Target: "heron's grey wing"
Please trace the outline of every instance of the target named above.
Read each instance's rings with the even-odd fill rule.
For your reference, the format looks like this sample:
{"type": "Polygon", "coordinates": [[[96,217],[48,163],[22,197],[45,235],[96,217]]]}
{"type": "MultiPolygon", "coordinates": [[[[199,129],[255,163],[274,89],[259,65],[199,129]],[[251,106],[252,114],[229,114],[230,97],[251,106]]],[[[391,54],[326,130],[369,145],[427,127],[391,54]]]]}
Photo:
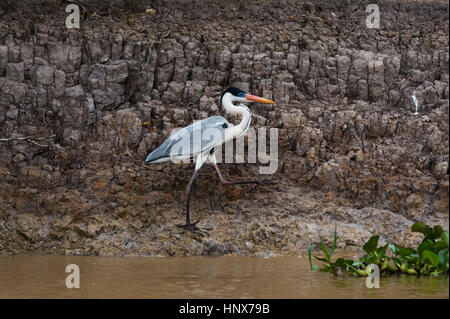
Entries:
{"type": "Polygon", "coordinates": [[[203,153],[208,152],[213,148],[223,144],[225,137],[225,131],[231,126],[228,122],[224,117],[220,116],[212,116],[201,121],[200,120],[201,130],[201,148],[196,150],[196,145],[194,144],[193,150],[196,155],[199,151],[203,153]]]}
{"type": "Polygon", "coordinates": [[[225,130],[230,126],[227,120],[220,116],[213,116],[194,123],[184,128],[179,130],[168,138],[163,144],[148,155],[145,162],[147,163],[167,161],[172,158],[181,159],[185,159],[195,155],[209,151],[216,146],[220,145],[223,143],[225,135],[225,130]]]}

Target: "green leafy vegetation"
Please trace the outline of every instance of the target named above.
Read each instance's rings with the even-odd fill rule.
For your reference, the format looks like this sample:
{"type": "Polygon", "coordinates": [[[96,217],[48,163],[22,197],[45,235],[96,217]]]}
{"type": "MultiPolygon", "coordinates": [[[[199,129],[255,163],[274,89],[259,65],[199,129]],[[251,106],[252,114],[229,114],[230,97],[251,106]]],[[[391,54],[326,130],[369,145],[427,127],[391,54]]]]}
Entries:
{"type": "Polygon", "coordinates": [[[449,270],[449,231],[444,231],[440,225],[432,227],[427,225],[422,222],[417,222],[410,228],[414,232],[418,232],[423,234],[424,238],[420,244],[416,249],[403,247],[399,245],[391,243],[387,243],[382,246],[378,247],[379,235],[374,235],[364,244],[363,250],[367,253],[358,260],[343,258],[337,258],[333,263],[332,256],[335,251],[337,239],[337,229],[335,225],[333,242],[330,251],[326,247],[323,238],[319,236],[321,242],[319,247],[325,256],[323,257],[314,256],[314,258],[324,263],[321,268],[312,264],[312,252],[314,245],[308,248],[308,254],[311,270],[316,270],[333,273],[344,272],[354,276],[368,276],[366,269],[368,265],[373,264],[378,266],[382,275],[398,273],[403,273],[413,275],[437,275],[448,274],[449,270]]]}

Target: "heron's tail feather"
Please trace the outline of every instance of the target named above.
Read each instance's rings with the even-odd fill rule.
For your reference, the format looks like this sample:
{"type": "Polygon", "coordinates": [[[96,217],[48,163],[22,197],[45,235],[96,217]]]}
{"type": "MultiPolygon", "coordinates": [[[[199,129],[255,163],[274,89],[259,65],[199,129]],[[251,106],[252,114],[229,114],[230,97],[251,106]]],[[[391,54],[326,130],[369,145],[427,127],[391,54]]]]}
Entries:
{"type": "Polygon", "coordinates": [[[145,164],[156,163],[160,162],[164,162],[170,160],[170,157],[163,154],[160,154],[153,152],[146,157],[145,164]]]}

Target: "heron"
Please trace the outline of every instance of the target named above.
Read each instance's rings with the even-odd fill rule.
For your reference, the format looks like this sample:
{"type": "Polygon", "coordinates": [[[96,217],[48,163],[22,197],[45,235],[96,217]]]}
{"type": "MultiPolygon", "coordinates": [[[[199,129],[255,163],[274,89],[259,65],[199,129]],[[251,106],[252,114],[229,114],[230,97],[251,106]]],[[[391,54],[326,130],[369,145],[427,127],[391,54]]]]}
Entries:
{"type": "Polygon", "coordinates": [[[263,182],[259,180],[239,181],[228,181],[223,177],[217,164],[216,153],[224,143],[244,135],[250,127],[251,119],[251,113],[248,107],[241,103],[246,103],[253,102],[275,104],[272,100],[245,93],[243,90],[233,87],[229,87],[223,93],[220,100],[222,106],[226,113],[233,115],[237,115],[241,117],[240,123],[236,125],[231,124],[223,116],[212,116],[194,123],[175,132],[157,148],[146,157],[145,164],[165,162],[170,160],[177,162],[184,160],[196,159],[195,169],[186,187],[186,223],[181,225],[175,225],[195,232],[200,229],[195,225],[200,221],[191,222],[190,215],[190,201],[191,189],[198,172],[205,162],[212,163],[217,172],[219,180],[223,185],[244,184],[259,184],[263,182]]]}

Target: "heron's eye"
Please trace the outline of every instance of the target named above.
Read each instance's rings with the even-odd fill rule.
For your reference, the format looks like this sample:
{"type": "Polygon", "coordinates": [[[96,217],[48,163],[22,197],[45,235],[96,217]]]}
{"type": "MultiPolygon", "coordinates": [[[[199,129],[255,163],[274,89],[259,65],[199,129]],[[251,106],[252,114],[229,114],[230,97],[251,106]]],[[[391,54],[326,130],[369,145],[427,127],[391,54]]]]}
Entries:
{"type": "Polygon", "coordinates": [[[245,93],[241,92],[240,94],[239,92],[237,96],[240,98],[244,98],[245,97],[245,93]]]}

